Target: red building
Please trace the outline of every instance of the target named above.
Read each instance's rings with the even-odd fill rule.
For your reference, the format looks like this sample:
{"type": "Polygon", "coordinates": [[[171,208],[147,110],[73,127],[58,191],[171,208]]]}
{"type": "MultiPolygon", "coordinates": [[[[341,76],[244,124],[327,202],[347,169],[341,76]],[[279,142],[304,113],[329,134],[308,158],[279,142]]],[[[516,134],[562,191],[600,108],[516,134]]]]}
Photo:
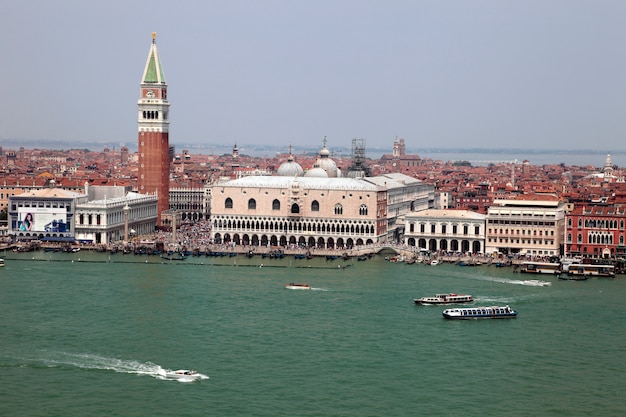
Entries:
{"type": "Polygon", "coordinates": [[[158,193],[158,215],[157,224],[162,225],[161,213],[169,209],[169,180],[170,162],[169,137],[169,103],[167,99],[167,87],[156,45],[156,33],[152,33],[152,42],[140,86],[140,96],[138,104],[138,192],[142,194],[149,194],[158,193]]]}
{"type": "Polygon", "coordinates": [[[602,258],[624,257],[626,253],[626,232],[625,228],[626,218],[625,212],[626,208],[622,206],[618,207],[606,205],[581,205],[574,208],[566,217],[566,235],[565,250],[567,256],[580,255],[585,257],[602,258]]]}

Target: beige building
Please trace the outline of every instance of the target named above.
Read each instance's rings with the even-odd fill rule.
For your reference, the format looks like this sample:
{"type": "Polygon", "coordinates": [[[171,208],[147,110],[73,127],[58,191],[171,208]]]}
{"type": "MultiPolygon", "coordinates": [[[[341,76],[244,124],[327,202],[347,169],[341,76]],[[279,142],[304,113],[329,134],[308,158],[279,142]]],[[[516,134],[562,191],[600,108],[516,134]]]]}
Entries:
{"type": "Polygon", "coordinates": [[[212,238],[214,242],[231,242],[248,245],[279,246],[295,245],[312,248],[349,248],[361,245],[399,241],[403,231],[405,214],[432,207],[434,196],[434,187],[404,174],[388,174],[375,177],[343,178],[340,170],[331,158],[324,139],[324,146],[312,168],[305,172],[291,154],[278,170],[278,176],[253,176],[220,182],[210,188],[211,203],[212,238]]]}
{"type": "Polygon", "coordinates": [[[140,194],[130,191],[131,186],[91,186],[85,185],[85,194],[89,196],[89,201],[82,201],[76,204],[75,223],[74,227],[76,240],[101,244],[107,244],[126,241],[132,236],[151,234],[155,230],[157,223],[157,206],[158,198],[156,194],[140,194]]]}
{"type": "Polygon", "coordinates": [[[365,180],[387,190],[387,241],[398,243],[402,241],[402,237],[405,232],[404,228],[405,224],[405,216],[417,212],[434,208],[434,187],[430,184],[425,183],[419,180],[401,173],[389,173],[373,177],[366,177],[365,180]]]}
{"type": "Polygon", "coordinates": [[[387,236],[387,190],[363,179],[284,176],[251,176],[234,180],[217,183],[211,187],[211,216],[212,226],[211,237],[215,243],[230,242],[247,245],[280,246],[295,245],[312,248],[348,248],[359,245],[384,242],[387,236]]]}
{"type": "Polygon", "coordinates": [[[414,246],[431,251],[442,251],[483,253],[485,245],[485,223],[486,215],[467,210],[455,210],[433,209],[413,213],[406,216],[406,227],[404,237],[404,244],[414,246]]]}
{"type": "Polygon", "coordinates": [[[560,256],[563,242],[563,235],[565,216],[564,203],[556,200],[541,201],[537,200],[495,200],[488,210],[487,218],[486,245],[485,252],[490,253],[497,252],[511,254],[517,253],[535,256],[560,256]]]}
{"type": "MultiPolygon", "coordinates": [[[[169,211],[176,212],[182,222],[196,222],[202,220],[208,219],[210,204],[210,190],[208,186],[202,187],[185,187],[169,188],[169,211]]],[[[163,224],[171,225],[167,217],[162,219],[163,224]]]]}

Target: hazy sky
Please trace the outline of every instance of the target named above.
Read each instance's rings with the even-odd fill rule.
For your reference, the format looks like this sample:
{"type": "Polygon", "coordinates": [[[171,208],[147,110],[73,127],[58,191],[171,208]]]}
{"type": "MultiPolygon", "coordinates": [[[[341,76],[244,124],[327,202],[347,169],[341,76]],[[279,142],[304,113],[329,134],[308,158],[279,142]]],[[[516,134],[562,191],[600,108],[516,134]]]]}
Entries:
{"type": "Polygon", "coordinates": [[[5,0],[0,12],[0,142],[18,138],[88,142],[110,141],[136,146],[139,85],[154,30],[165,74],[171,106],[170,143],[233,144],[318,145],[326,135],[331,146],[350,146],[352,138],[364,138],[368,146],[391,146],[394,137],[404,137],[409,148],[462,147],[605,149],[610,152],[626,149],[626,1],[622,0],[315,0],[133,1],[5,0]]]}

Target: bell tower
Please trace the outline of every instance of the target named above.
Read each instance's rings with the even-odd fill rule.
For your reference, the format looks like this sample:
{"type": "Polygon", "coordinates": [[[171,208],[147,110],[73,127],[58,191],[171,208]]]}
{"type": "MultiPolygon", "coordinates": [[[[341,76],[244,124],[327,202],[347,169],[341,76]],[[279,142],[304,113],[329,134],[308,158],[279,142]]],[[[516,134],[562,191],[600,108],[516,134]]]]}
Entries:
{"type": "Polygon", "coordinates": [[[170,169],[169,146],[169,102],[167,98],[167,87],[156,45],[156,33],[152,32],[152,41],[140,86],[140,97],[138,101],[138,192],[142,194],[158,194],[158,214],[157,225],[162,225],[161,214],[169,208],[169,175],[170,169]]]}

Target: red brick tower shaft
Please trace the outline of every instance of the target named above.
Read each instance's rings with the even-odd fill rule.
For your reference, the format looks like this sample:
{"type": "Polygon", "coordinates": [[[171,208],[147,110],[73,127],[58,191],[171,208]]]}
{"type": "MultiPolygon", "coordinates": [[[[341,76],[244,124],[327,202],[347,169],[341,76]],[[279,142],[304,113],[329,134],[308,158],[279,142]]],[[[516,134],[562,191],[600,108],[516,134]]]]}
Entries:
{"type": "Polygon", "coordinates": [[[158,194],[158,217],[157,224],[161,225],[161,213],[169,209],[169,176],[170,168],[169,145],[169,102],[167,98],[167,87],[156,45],[156,34],[152,33],[152,41],[140,87],[140,97],[138,103],[138,150],[139,156],[138,161],[139,165],[138,174],[138,192],[142,194],[158,194]]]}

